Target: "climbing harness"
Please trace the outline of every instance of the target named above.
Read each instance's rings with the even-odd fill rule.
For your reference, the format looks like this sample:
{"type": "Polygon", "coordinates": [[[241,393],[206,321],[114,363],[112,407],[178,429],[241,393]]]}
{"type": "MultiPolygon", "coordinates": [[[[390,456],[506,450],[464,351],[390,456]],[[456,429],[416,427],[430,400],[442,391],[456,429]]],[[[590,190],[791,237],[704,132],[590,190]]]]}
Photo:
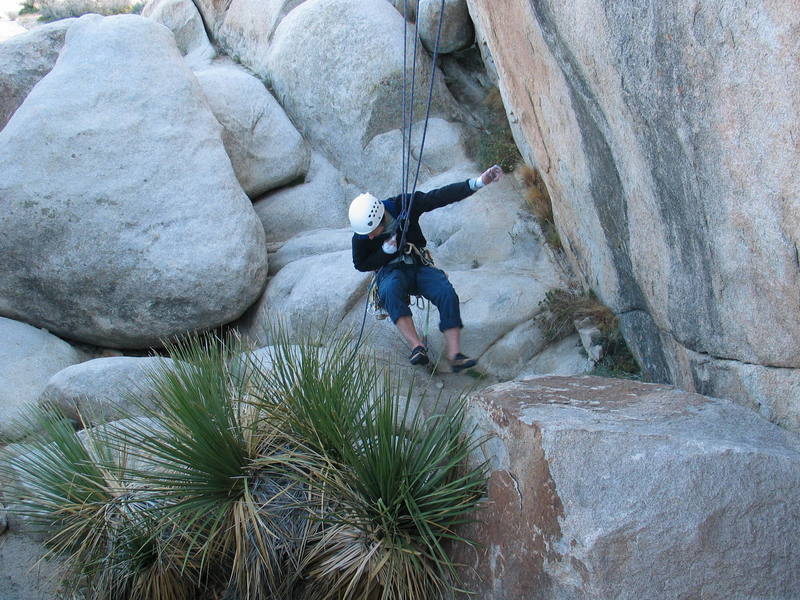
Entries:
{"type": "Polygon", "coordinates": [[[429,250],[425,247],[421,248],[421,249],[412,243],[408,242],[404,250],[404,254],[411,256],[423,266],[435,267],[433,258],[429,250]]]}

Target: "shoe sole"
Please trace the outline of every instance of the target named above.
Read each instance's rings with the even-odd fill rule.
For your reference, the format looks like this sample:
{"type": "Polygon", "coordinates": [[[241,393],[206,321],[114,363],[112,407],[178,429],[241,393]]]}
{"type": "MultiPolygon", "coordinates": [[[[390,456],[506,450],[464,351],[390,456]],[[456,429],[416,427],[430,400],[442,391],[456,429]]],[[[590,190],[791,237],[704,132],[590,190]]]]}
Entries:
{"type": "Polygon", "coordinates": [[[409,359],[412,365],[427,365],[429,362],[429,358],[426,352],[421,352],[414,358],[409,359]]]}
{"type": "Polygon", "coordinates": [[[453,373],[458,373],[465,370],[469,369],[473,367],[477,364],[477,360],[470,360],[463,364],[457,365],[451,365],[451,369],[453,373]]]}

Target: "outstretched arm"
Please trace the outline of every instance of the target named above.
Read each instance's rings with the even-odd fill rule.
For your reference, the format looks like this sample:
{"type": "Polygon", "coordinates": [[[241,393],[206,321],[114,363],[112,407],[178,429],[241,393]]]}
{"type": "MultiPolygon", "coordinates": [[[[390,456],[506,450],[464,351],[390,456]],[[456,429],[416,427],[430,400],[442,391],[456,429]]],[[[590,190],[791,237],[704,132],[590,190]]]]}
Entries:
{"type": "Polygon", "coordinates": [[[415,192],[412,212],[418,215],[464,199],[482,187],[499,180],[504,172],[496,165],[489,168],[477,178],[457,183],[450,184],[426,193],[420,192],[415,192]]]}

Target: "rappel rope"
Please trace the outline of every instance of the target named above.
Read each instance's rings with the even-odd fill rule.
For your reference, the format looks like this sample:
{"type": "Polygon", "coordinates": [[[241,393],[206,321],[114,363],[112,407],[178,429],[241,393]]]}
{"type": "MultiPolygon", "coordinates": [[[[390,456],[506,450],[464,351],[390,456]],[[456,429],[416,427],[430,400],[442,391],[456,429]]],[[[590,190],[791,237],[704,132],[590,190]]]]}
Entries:
{"type": "Polygon", "coordinates": [[[408,0],[404,0],[404,55],[403,88],[402,100],[403,104],[403,150],[402,209],[399,217],[402,233],[398,246],[401,252],[404,246],[412,207],[418,181],[424,149],[432,101],[432,97],[444,15],[445,0],[441,0],[439,17],[432,61],[426,110],[420,147],[414,179],[410,195],[408,191],[408,181],[410,172],[411,154],[411,139],[415,96],[416,62],[419,35],[418,37],[419,0],[417,0],[416,11],[417,19],[414,26],[414,55],[412,65],[411,103],[410,110],[406,111],[407,85],[407,30],[408,0]],[[408,111],[408,121],[405,120],[408,111]]]}
{"type": "MultiPolygon", "coordinates": [[[[415,98],[416,67],[418,43],[419,0],[416,5],[416,17],[414,27],[414,36],[411,91],[410,96],[410,109],[406,111],[407,85],[407,52],[408,0],[404,0],[404,58],[402,103],[403,103],[403,149],[402,208],[399,218],[399,224],[402,232],[397,247],[400,252],[404,251],[407,231],[420,171],[429,120],[432,98],[444,13],[445,0],[441,0],[437,31],[432,60],[427,102],[419,153],[413,182],[410,194],[408,192],[408,181],[410,173],[411,157],[411,144],[415,98]]],[[[430,316],[430,302],[427,302],[425,325],[423,333],[423,342],[427,346],[428,329],[430,316]]]]}
{"type": "MultiPolygon", "coordinates": [[[[404,24],[403,37],[403,79],[402,102],[402,146],[401,211],[398,217],[398,224],[402,234],[396,248],[401,252],[405,245],[406,236],[420,171],[432,101],[432,97],[444,15],[445,0],[441,0],[437,31],[432,60],[431,71],[423,130],[415,174],[410,195],[408,191],[408,184],[411,168],[411,141],[414,109],[418,40],[419,0],[416,4],[416,17],[414,27],[414,38],[411,77],[410,108],[407,107],[408,87],[408,76],[407,72],[408,56],[408,0],[404,0],[403,15],[404,24]]],[[[363,318],[353,354],[354,358],[361,344],[372,288],[376,285],[374,276],[367,290],[363,318]]],[[[423,338],[427,346],[428,323],[430,314],[430,303],[428,301],[425,329],[423,338]]]]}

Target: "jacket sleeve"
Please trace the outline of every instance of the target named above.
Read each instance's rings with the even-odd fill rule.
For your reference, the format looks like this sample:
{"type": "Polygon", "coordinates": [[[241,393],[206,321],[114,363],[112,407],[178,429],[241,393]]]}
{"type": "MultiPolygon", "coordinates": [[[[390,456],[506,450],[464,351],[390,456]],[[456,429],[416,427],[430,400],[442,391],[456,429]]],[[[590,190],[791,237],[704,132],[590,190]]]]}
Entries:
{"type": "Polygon", "coordinates": [[[464,199],[468,197],[474,193],[469,184],[469,180],[464,181],[447,185],[429,192],[415,192],[412,210],[412,214],[418,216],[423,213],[433,210],[464,199]]]}
{"type": "Polygon", "coordinates": [[[352,250],[353,264],[357,270],[363,272],[376,271],[385,265],[397,255],[384,253],[381,247],[382,244],[376,240],[371,240],[354,235],[352,239],[352,250]]]}

